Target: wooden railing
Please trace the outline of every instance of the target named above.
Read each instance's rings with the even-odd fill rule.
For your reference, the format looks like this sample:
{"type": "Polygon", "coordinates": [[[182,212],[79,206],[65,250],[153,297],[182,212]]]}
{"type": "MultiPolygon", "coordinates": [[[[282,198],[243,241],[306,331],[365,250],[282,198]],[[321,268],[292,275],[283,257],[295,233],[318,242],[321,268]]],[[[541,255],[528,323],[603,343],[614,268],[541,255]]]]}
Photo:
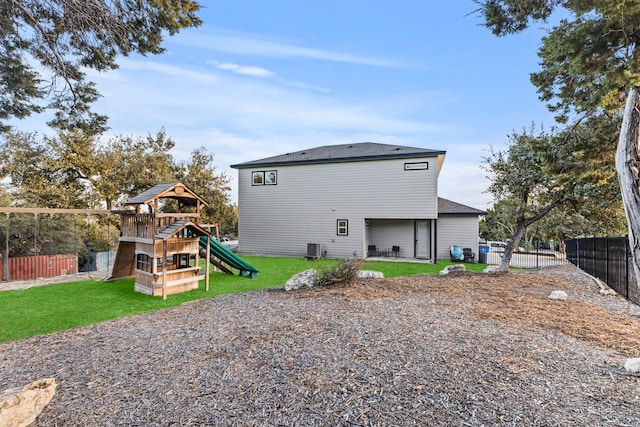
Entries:
{"type": "Polygon", "coordinates": [[[197,223],[200,215],[196,213],[162,213],[160,214],[128,214],[122,215],[121,237],[133,238],[152,239],[158,233],[178,220],[185,219],[197,223]]]}

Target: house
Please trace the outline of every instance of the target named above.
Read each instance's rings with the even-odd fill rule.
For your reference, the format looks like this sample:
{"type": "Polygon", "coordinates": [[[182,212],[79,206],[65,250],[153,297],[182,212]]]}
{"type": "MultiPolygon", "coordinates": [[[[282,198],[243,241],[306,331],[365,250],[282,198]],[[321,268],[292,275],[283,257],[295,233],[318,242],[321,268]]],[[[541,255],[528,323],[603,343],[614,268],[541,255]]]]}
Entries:
{"type": "Polygon", "coordinates": [[[120,212],[122,223],[119,244],[110,280],[128,277],[135,277],[134,291],[165,298],[167,295],[197,289],[200,280],[205,280],[205,289],[209,287],[209,276],[204,272],[209,271],[209,252],[206,253],[206,269],[200,272],[199,257],[201,246],[207,247],[211,236],[210,232],[199,225],[200,211],[207,205],[205,201],[180,181],[156,185],[125,203],[134,209],[120,212]],[[176,212],[162,212],[161,207],[166,204],[173,204],[176,212]],[[146,205],[146,212],[142,212],[146,205]]]}
{"type": "Polygon", "coordinates": [[[437,254],[440,259],[449,257],[450,245],[457,244],[464,248],[468,247],[473,249],[477,261],[478,257],[479,229],[478,231],[479,216],[485,215],[486,212],[442,198],[438,198],[438,219],[437,223],[438,229],[438,245],[437,254]]]}
{"type": "Polygon", "coordinates": [[[283,256],[344,258],[388,255],[395,245],[400,251],[392,254],[401,258],[417,258],[435,261],[439,258],[449,258],[449,245],[456,244],[478,249],[478,218],[483,211],[438,198],[438,176],[445,158],[445,151],[368,142],[349,144],[324,146],[237,164],[230,166],[239,170],[239,251],[245,254],[283,256]]]}

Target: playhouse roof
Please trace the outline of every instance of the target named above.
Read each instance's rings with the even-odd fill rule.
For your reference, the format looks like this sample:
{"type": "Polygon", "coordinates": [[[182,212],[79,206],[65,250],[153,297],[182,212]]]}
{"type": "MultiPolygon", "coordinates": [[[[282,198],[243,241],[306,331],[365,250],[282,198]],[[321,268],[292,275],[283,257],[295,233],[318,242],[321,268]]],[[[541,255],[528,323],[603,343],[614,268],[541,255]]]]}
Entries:
{"type": "Polygon", "coordinates": [[[319,163],[330,163],[375,160],[399,158],[432,157],[444,157],[446,151],[369,142],[323,146],[284,154],[253,161],[232,165],[230,167],[240,169],[254,167],[268,167],[300,164],[319,163]]]}
{"type": "Polygon", "coordinates": [[[177,182],[159,184],[149,189],[127,201],[126,204],[133,205],[148,204],[155,199],[166,198],[177,200],[183,205],[188,206],[197,206],[199,201],[202,207],[208,205],[204,200],[184,184],[177,182]]]}
{"type": "Polygon", "coordinates": [[[155,239],[166,240],[172,237],[177,233],[186,228],[195,236],[207,236],[211,234],[201,227],[194,223],[190,221],[186,220],[177,220],[154,236],[155,239]]]}

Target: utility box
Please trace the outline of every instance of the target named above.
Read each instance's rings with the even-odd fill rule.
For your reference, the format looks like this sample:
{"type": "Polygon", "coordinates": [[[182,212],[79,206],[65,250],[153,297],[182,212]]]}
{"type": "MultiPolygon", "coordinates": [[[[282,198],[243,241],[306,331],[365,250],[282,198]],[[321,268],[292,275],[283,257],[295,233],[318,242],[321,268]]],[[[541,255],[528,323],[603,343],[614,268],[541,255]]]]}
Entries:
{"type": "Polygon", "coordinates": [[[322,254],[322,245],[319,243],[308,243],[307,248],[307,254],[304,259],[310,259],[317,260],[321,258],[322,254]]]}

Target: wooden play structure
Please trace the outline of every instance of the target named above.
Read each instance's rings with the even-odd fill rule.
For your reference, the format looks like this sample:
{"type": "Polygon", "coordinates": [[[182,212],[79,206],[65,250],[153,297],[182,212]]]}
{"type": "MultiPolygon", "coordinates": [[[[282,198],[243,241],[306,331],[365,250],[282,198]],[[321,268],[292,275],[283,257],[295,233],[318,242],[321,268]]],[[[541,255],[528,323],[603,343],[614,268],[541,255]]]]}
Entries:
{"type": "Polygon", "coordinates": [[[210,247],[211,234],[204,225],[199,225],[200,211],[207,205],[205,201],[180,181],[157,185],[128,201],[127,205],[133,206],[134,210],[120,211],[122,223],[117,252],[110,280],[135,277],[134,291],[155,296],[164,296],[196,289],[200,280],[205,280],[205,289],[209,289],[209,266],[210,252],[206,250],[206,269],[202,273],[199,266],[200,238],[207,241],[206,249],[210,247]],[[170,206],[175,213],[160,212],[170,206]]]}

